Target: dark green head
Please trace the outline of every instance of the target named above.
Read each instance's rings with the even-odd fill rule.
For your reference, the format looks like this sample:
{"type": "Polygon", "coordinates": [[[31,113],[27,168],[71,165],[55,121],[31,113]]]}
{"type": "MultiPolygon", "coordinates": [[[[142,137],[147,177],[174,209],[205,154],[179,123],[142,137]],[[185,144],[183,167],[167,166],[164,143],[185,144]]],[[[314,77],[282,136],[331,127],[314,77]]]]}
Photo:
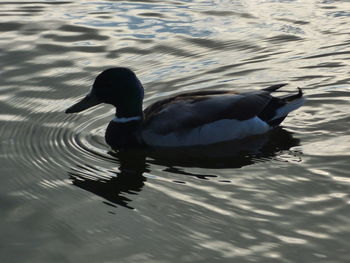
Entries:
{"type": "Polygon", "coordinates": [[[116,107],[117,111],[116,115],[120,118],[123,117],[127,117],[142,116],[142,104],[144,93],[142,85],[136,76],[134,72],[127,68],[117,67],[119,68],[111,68],[104,71],[97,76],[93,84],[92,90],[86,97],[66,110],[66,113],[72,113],[79,112],[101,103],[105,103],[110,104],[116,107]]]}

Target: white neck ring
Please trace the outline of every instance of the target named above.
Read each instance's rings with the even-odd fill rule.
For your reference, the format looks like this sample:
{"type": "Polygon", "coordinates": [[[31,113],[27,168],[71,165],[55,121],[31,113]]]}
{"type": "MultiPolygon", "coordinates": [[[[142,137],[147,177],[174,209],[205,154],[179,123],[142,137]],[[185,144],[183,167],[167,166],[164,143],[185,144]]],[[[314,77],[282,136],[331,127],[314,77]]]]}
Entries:
{"type": "Polygon", "coordinates": [[[118,123],[125,123],[133,121],[137,121],[141,120],[141,117],[139,116],[135,116],[133,117],[127,117],[123,118],[125,117],[120,118],[116,117],[113,118],[112,121],[118,123]]]}

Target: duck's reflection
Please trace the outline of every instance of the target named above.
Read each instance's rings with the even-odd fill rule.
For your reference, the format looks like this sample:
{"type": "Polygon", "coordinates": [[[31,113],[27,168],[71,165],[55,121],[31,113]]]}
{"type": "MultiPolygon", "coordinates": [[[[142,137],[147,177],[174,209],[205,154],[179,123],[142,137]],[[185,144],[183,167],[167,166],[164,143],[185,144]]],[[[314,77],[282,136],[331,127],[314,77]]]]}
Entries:
{"type": "Polygon", "coordinates": [[[124,194],[137,194],[143,187],[146,179],[142,174],[147,171],[145,159],[146,157],[143,152],[129,151],[120,151],[113,154],[119,161],[120,164],[118,173],[116,171],[114,176],[107,179],[89,175],[84,176],[84,172],[69,172],[70,178],[73,184],[78,187],[93,193],[105,199],[107,204],[112,206],[119,205],[128,208],[133,209],[133,207],[129,206],[130,199],[124,196],[124,194]]]}
{"type": "Polygon", "coordinates": [[[192,176],[203,179],[207,179],[216,175],[208,175],[194,174],[186,171],[186,167],[192,167],[218,169],[223,168],[239,168],[259,162],[266,161],[278,155],[282,151],[284,152],[295,146],[299,145],[299,140],[294,138],[291,133],[282,128],[278,128],[268,133],[238,141],[227,142],[209,146],[184,148],[180,149],[167,149],[127,150],[109,152],[120,164],[119,171],[114,174],[117,176],[107,179],[90,178],[92,176],[84,176],[83,173],[70,172],[70,177],[74,185],[91,192],[105,199],[109,205],[120,205],[128,208],[132,208],[129,204],[132,200],[124,196],[124,194],[136,194],[142,190],[146,179],[143,175],[151,165],[159,165],[164,166],[164,171],[192,176]]]}

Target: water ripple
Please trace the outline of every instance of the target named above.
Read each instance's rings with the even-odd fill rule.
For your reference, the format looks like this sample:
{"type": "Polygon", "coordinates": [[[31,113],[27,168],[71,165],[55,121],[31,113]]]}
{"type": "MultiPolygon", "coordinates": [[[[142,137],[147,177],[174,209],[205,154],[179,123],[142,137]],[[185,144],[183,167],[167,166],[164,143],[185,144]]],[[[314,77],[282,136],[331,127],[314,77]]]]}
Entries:
{"type": "Polygon", "coordinates": [[[219,262],[347,262],[349,237],[349,128],[349,17],[347,1],[165,1],[1,1],[0,38],[0,129],[1,191],[2,217],[1,230],[6,240],[1,251],[1,261],[63,262],[67,261],[114,262],[116,258],[122,262],[156,261],[167,262],[205,262],[209,258],[219,262]],[[283,127],[271,133],[236,144],[232,143],[174,151],[111,151],[104,141],[104,129],[115,111],[107,106],[100,106],[77,115],[65,115],[64,110],[88,92],[96,75],[104,69],[117,66],[127,66],[135,70],[145,87],[145,106],[161,98],[187,91],[230,88],[242,91],[259,89],[275,83],[288,82],[286,93],[295,92],[297,86],[302,87],[308,102],[283,122],[283,127]]]}

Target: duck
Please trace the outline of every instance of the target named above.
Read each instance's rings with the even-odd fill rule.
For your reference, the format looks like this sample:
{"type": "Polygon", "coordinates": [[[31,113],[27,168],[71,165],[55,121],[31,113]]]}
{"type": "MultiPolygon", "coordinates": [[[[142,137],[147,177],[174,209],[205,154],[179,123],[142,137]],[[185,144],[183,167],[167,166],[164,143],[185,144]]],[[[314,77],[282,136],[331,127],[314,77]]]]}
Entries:
{"type": "Polygon", "coordinates": [[[67,109],[65,113],[77,113],[102,103],[110,104],[116,108],[115,116],[108,124],[105,134],[105,142],[114,149],[125,149],[137,147],[182,147],[208,145],[246,138],[266,133],[280,125],[289,113],[301,107],[305,101],[302,90],[298,87],[298,93],[281,97],[271,95],[286,85],[286,83],[273,85],[263,89],[240,93],[233,90],[205,90],[185,92],[157,101],[143,109],[144,89],[142,83],[131,69],[124,67],[107,68],[95,78],[90,92],[82,99],[67,109]]]}

